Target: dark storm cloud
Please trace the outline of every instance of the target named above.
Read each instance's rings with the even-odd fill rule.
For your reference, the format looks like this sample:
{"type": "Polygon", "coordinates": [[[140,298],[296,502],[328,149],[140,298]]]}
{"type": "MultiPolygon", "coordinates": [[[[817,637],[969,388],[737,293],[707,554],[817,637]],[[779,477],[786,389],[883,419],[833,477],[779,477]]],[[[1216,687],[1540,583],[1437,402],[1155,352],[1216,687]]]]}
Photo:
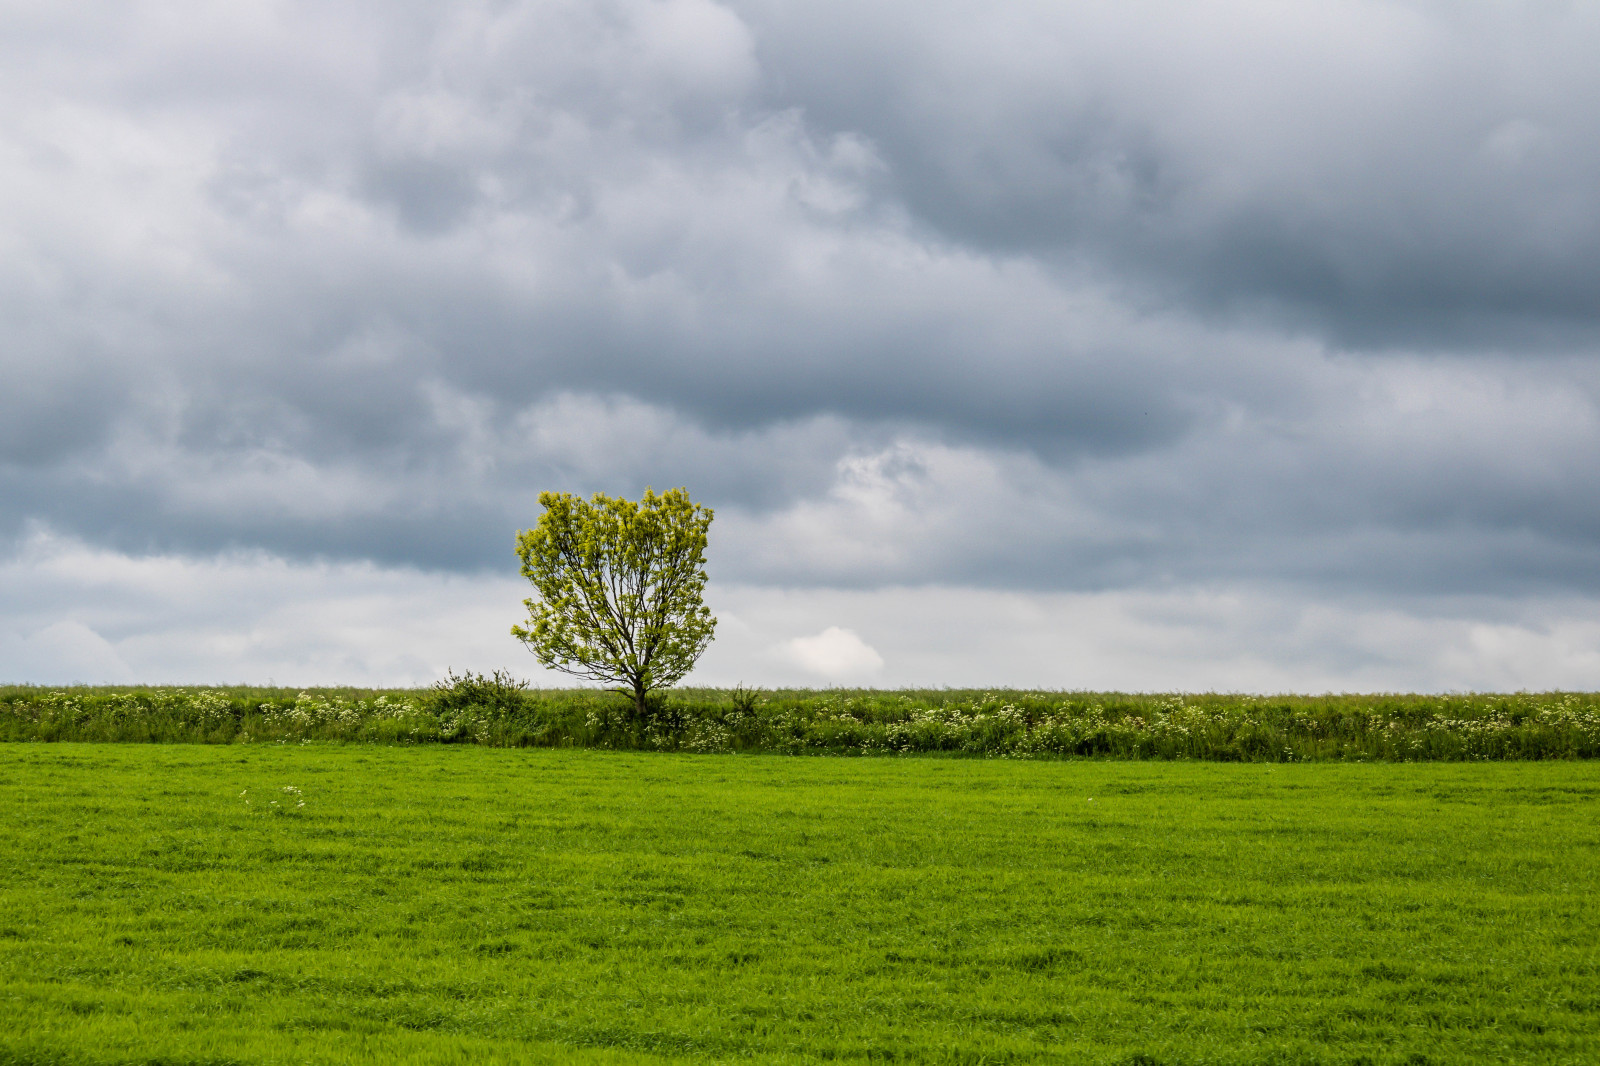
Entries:
{"type": "Polygon", "coordinates": [[[36,9],[0,42],[0,193],[7,201],[0,266],[0,533],[16,538],[40,524],[129,552],[243,549],[451,569],[508,566],[510,532],[533,521],[541,488],[625,492],[686,483],[720,510],[719,578],[860,586],[935,582],[1086,590],[1268,577],[1364,591],[1600,590],[1595,331],[1600,281],[1600,80],[1591,61],[1600,26],[1586,11],[1358,3],[1263,11],[1220,4],[860,5],[621,1],[597,4],[245,5],[223,19],[207,6],[123,9],[114,28],[68,6],[36,9]]]}
{"type": "Polygon", "coordinates": [[[881,149],[905,204],[932,228],[969,245],[1093,263],[1152,295],[1319,328],[1343,343],[1364,347],[1594,344],[1600,307],[1600,145],[1600,70],[1592,61],[1600,23],[1593,9],[1571,5],[1340,4],[1262,9],[1254,5],[1145,3],[1015,6],[996,13],[971,5],[768,4],[742,4],[756,28],[772,100],[802,106],[817,126],[861,132],[881,149]]]}

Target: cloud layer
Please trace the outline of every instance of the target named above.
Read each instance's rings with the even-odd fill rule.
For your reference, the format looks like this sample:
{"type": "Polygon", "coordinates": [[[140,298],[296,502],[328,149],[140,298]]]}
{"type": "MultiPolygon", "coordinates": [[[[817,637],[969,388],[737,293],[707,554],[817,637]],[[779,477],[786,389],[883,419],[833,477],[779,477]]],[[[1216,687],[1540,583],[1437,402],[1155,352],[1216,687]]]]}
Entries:
{"type": "MultiPolygon", "coordinates": [[[[751,595],[873,596],[883,605],[1026,596],[1061,611],[1074,597],[1295,604],[1345,617],[1405,617],[1421,668],[1388,672],[1342,652],[1332,629],[1289,644],[1200,609],[1184,625],[1226,662],[1228,641],[1265,642],[1251,685],[1541,683],[1534,665],[1474,670],[1432,653],[1445,623],[1576,635],[1600,595],[1600,106],[1600,15],[1583,6],[1342,2],[1286,9],[1239,3],[873,4],[615,0],[604,3],[263,3],[13,7],[0,58],[0,534],[19,561],[46,539],[138,566],[204,567],[246,557],[296,573],[385,574],[401,604],[417,589],[487,588],[513,572],[512,533],[536,519],[541,488],[624,493],[683,484],[715,508],[713,579],[751,595]]],[[[156,669],[83,615],[91,600],[11,599],[6,670],[124,655],[127,671],[156,669]]],[[[748,653],[849,630],[901,680],[909,638],[813,612],[748,653]]],[[[351,637],[325,637],[362,677],[421,675],[431,631],[413,633],[404,664],[351,637]]],[[[200,673],[316,659],[250,657],[218,646],[183,660],[200,673]]],[[[1580,649],[1524,654],[1571,679],[1580,649]]],[[[996,649],[991,681],[1035,678],[996,649]]]]}

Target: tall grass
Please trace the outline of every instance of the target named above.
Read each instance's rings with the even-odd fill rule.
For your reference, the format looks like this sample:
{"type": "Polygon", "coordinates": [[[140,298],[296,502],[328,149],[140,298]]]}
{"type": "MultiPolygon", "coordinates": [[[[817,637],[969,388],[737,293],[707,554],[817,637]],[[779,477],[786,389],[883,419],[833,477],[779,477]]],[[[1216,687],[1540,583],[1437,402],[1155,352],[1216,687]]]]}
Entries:
{"type": "Polygon", "coordinates": [[[938,754],[1024,758],[1189,759],[1260,762],[1364,760],[1408,761],[1572,759],[1600,757],[1600,693],[1542,693],[1445,695],[1152,695],[1004,690],[677,690],[655,701],[643,717],[621,696],[592,690],[532,689],[501,674],[455,676],[429,690],[126,687],[0,688],[0,740],[225,743],[336,741],[396,744],[462,743],[507,747],[577,747],[705,752],[866,755],[938,754]]]}

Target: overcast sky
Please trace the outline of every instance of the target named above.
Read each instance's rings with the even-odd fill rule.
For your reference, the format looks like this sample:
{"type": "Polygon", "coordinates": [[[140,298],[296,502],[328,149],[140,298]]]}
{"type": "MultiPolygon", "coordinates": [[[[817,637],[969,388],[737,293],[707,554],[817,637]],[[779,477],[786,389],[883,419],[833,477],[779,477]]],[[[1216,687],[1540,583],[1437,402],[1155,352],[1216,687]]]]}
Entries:
{"type": "Polygon", "coordinates": [[[716,510],[709,561],[720,636],[691,682],[1278,690],[1600,688],[1600,6],[1574,2],[1039,2],[686,0],[74,2],[0,0],[0,680],[427,684],[448,668],[502,668],[554,685],[508,632],[527,592],[511,548],[545,488],[629,495],[679,485],[716,510]]]}

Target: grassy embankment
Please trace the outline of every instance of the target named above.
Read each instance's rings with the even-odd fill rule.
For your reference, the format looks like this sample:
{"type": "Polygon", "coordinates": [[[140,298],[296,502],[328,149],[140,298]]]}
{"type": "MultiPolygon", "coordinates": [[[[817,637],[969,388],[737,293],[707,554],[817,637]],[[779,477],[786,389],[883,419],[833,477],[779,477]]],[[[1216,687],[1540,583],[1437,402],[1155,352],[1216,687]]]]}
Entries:
{"type": "Polygon", "coordinates": [[[0,741],[240,742],[330,740],[376,743],[469,743],[506,747],[580,747],[701,752],[753,751],[863,755],[937,753],[1037,758],[1090,757],[1240,761],[1563,759],[1600,757],[1600,693],[1279,696],[1122,694],[1008,691],[678,690],[656,702],[649,720],[638,721],[624,697],[590,690],[524,690],[492,678],[468,678],[440,688],[412,691],[132,688],[0,688],[0,741]]]}
{"type": "Polygon", "coordinates": [[[7,745],[0,759],[0,1063],[658,1062],[692,1060],[977,1063],[1589,1063],[1600,1059],[1600,765],[1586,762],[1473,765],[1236,765],[1081,761],[781,759],[446,747],[7,745]]]}

